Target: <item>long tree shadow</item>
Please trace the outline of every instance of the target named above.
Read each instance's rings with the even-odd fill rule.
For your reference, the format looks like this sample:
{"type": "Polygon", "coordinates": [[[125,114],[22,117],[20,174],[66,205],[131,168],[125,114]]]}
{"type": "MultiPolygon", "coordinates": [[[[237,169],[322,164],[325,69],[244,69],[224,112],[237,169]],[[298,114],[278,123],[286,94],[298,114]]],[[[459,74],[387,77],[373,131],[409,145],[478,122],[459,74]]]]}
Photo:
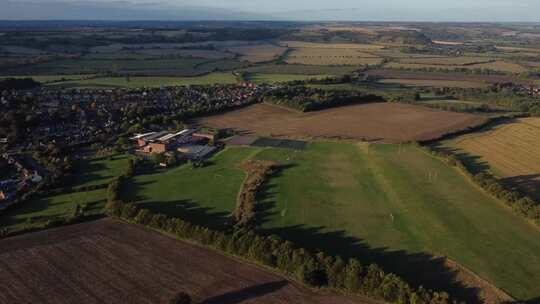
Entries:
{"type": "Polygon", "coordinates": [[[502,178],[501,181],[512,190],[520,192],[524,192],[535,198],[540,199],[540,174],[532,174],[528,175],[523,175],[510,177],[506,178],[502,178]]]}
{"type": "Polygon", "coordinates": [[[277,291],[288,285],[288,282],[283,280],[284,281],[278,281],[256,285],[245,288],[235,291],[226,293],[222,295],[209,298],[199,303],[202,304],[236,304],[272,293],[277,291]]]}
{"type": "Polygon", "coordinates": [[[169,201],[163,202],[151,201],[137,204],[140,208],[147,209],[154,213],[160,213],[165,214],[171,217],[179,218],[195,224],[213,229],[221,230],[230,226],[230,222],[231,220],[229,212],[223,212],[213,211],[213,208],[202,207],[194,201],[190,200],[176,200],[174,201],[169,201]]]}
{"type": "MultiPolygon", "coordinates": [[[[464,300],[468,303],[481,303],[478,290],[464,285],[456,280],[456,271],[448,267],[444,257],[437,257],[428,253],[412,253],[401,250],[391,250],[387,248],[372,248],[363,239],[351,236],[345,230],[330,231],[324,226],[316,227],[304,225],[296,225],[287,227],[271,228],[258,228],[262,234],[275,234],[300,246],[315,251],[321,251],[328,254],[345,258],[356,258],[364,264],[378,263],[386,272],[394,273],[402,277],[409,283],[415,287],[423,286],[430,289],[448,291],[453,297],[464,300]]],[[[277,215],[275,208],[275,203],[277,192],[271,180],[282,175],[284,170],[296,166],[292,164],[279,168],[264,184],[258,194],[257,219],[257,227],[261,227],[277,215]]]]}
{"type": "Polygon", "coordinates": [[[377,248],[372,248],[362,239],[350,236],[344,230],[336,231],[327,231],[325,227],[309,227],[305,225],[297,225],[293,226],[260,230],[266,234],[274,234],[291,241],[300,246],[315,251],[320,251],[345,258],[356,258],[365,265],[375,263],[382,267],[386,272],[395,273],[403,278],[414,287],[423,286],[430,289],[448,291],[453,297],[471,303],[481,303],[478,290],[464,285],[456,280],[456,271],[446,266],[446,259],[442,257],[436,257],[428,253],[410,253],[403,250],[391,250],[385,247],[377,248]]]}
{"type": "Polygon", "coordinates": [[[256,227],[260,227],[266,222],[270,221],[271,218],[277,214],[273,211],[275,206],[275,202],[274,201],[277,194],[276,187],[272,182],[281,176],[285,170],[293,168],[298,165],[290,163],[290,164],[280,165],[276,167],[271,175],[267,177],[265,181],[257,193],[257,199],[258,201],[255,207],[256,213],[255,223],[256,227]]]}

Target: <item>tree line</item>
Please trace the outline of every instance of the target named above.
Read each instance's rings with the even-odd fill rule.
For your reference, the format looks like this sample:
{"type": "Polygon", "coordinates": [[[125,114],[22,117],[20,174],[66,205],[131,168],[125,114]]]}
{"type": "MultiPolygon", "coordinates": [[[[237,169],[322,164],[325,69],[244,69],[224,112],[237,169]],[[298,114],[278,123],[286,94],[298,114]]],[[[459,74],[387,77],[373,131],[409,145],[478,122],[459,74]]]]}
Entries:
{"type": "Polygon", "coordinates": [[[237,204],[233,213],[233,217],[237,226],[243,227],[254,227],[256,216],[257,195],[260,188],[265,182],[267,177],[273,173],[276,167],[276,163],[271,161],[255,160],[251,160],[245,163],[243,167],[247,175],[243,183],[237,199],[237,204]]]}
{"type": "Polygon", "coordinates": [[[287,106],[305,112],[313,111],[346,105],[367,103],[382,102],[385,100],[380,96],[359,91],[331,90],[326,90],[301,86],[288,85],[268,92],[263,96],[263,100],[270,103],[287,106]]]}
{"type": "Polygon", "coordinates": [[[393,303],[414,304],[440,304],[453,303],[447,293],[428,290],[422,287],[414,289],[402,279],[394,274],[386,273],[376,264],[365,265],[356,259],[345,260],[340,257],[331,256],[322,252],[314,253],[293,244],[274,235],[266,236],[260,235],[252,230],[243,228],[227,232],[211,230],[177,218],[169,217],[163,214],[156,214],[147,209],[139,208],[135,205],[117,200],[111,200],[106,204],[105,211],[110,216],[132,223],[138,224],[173,235],[181,239],[191,241],[277,270],[312,287],[326,287],[343,291],[350,293],[363,295],[393,303]]]}

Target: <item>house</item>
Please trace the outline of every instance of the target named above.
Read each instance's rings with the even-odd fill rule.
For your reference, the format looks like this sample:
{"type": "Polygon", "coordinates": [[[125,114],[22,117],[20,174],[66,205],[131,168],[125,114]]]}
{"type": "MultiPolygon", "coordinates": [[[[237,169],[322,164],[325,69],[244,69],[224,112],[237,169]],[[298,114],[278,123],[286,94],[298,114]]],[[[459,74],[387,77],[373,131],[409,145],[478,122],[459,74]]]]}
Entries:
{"type": "Polygon", "coordinates": [[[196,137],[208,139],[210,141],[215,141],[216,137],[216,134],[214,134],[206,132],[195,132],[194,134],[193,132],[193,137],[196,137]]]}
{"type": "Polygon", "coordinates": [[[0,202],[3,201],[8,200],[9,198],[9,196],[5,191],[1,190],[0,191],[0,202]]]}
{"type": "Polygon", "coordinates": [[[156,142],[155,143],[151,143],[142,148],[145,153],[153,154],[151,153],[163,153],[170,150],[170,146],[168,143],[164,143],[156,142]]]}

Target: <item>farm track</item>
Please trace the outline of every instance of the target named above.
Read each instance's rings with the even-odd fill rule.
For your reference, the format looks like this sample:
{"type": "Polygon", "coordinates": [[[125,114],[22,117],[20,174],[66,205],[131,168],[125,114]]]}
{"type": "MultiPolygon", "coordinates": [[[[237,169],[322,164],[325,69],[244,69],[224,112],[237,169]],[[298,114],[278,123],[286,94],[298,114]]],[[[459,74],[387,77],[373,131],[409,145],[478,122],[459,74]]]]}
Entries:
{"type": "Polygon", "coordinates": [[[0,274],[3,282],[0,286],[0,303],[149,303],[163,303],[176,292],[180,290],[188,291],[198,303],[286,303],[327,304],[378,303],[370,300],[313,292],[279,276],[212,251],[182,242],[138,226],[126,224],[109,219],[53,229],[11,238],[0,241],[0,274]]]}

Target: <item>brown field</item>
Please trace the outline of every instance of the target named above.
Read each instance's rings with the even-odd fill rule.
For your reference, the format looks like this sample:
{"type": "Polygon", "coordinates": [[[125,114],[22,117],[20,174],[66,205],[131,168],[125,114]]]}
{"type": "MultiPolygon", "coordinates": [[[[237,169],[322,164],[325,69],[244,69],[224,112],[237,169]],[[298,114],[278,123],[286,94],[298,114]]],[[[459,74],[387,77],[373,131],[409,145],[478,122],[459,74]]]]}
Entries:
{"type": "Polygon", "coordinates": [[[517,120],[512,123],[504,124],[500,125],[489,131],[462,137],[448,143],[448,145],[476,156],[480,156],[482,161],[487,162],[494,173],[504,178],[505,181],[527,192],[534,197],[540,200],[540,118],[526,118],[517,120]]]}
{"type": "Polygon", "coordinates": [[[166,303],[175,292],[186,291],[193,297],[195,303],[206,304],[246,303],[273,304],[285,303],[330,304],[377,303],[370,300],[313,292],[279,276],[214,252],[179,241],[141,227],[122,223],[108,219],[14,237],[0,241],[0,304],[25,303],[153,303],[166,303]]]}
{"type": "Polygon", "coordinates": [[[426,68],[445,69],[452,70],[459,69],[463,69],[463,68],[472,70],[475,69],[487,69],[504,72],[513,73],[521,73],[526,71],[526,68],[518,64],[502,61],[494,61],[496,62],[484,63],[473,64],[467,65],[453,65],[431,64],[407,63],[391,62],[385,65],[386,68],[391,68],[398,69],[402,68],[411,69],[419,69],[426,68]]]}
{"type": "Polygon", "coordinates": [[[411,87],[441,87],[464,88],[482,88],[487,86],[485,83],[469,81],[447,80],[437,80],[415,79],[384,79],[379,81],[381,83],[399,84],[411,87]]]}
{"type": "Polygon", "coordinates": [[[358,49],[350,48],[329,48],[325,47],[321,48],[308,47],[306,48],[294,48],[288,55],[286,61],[288,63],[294,64],[317,65],[372,65],[381,63],[382,59],[372,54],[359,51],[358,49]]]}
{"type": "Polygon", "coordinates": [[[441,111],[412,105],[389,103],[371,103],[373,104],[354,105],[307,113],[301,113],[282,107],[266,104],[259,104],[235,111],[219,115],[210,116],[199,120],[199,123],[218,128],[232,128],[245,133],[286,138],[340,138],[387,142],[397,142],[417,140],[428,140],[437,138],[447,133],[483,123],[485,119],[475,115],[441,111]]]}
{"type": "Polygon", "coordinates": [[[255,63],[264,62],[270,61],[276,59],[284,53],[288,48],[269,44],[258,44],[254,45],[237,46],[229,47],[226,50],[230,52],[239,54],[241,55],[240,59],[243,60],[255,63]]]}

